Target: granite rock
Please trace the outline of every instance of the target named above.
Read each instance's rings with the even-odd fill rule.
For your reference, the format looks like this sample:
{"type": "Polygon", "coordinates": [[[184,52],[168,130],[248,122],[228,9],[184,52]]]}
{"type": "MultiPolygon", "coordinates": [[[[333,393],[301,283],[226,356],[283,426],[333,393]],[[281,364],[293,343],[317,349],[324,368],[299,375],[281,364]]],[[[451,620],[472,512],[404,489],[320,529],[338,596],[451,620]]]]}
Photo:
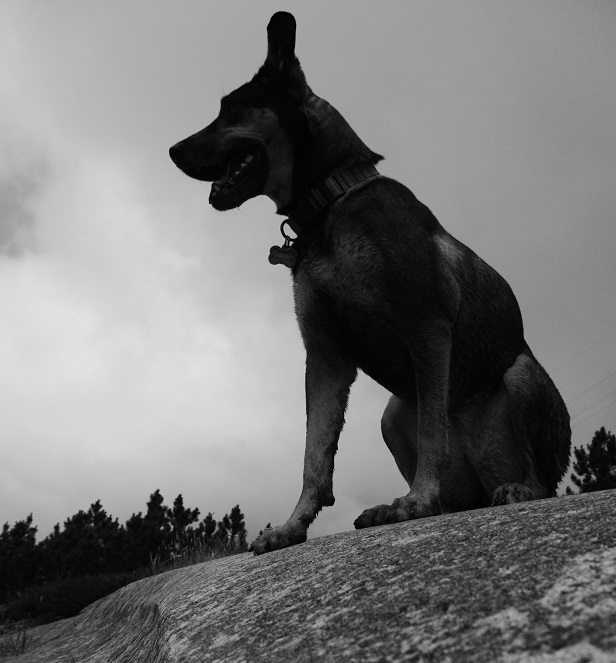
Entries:
{"type": "Polygon", "coordinates": [[[27,654],[8,660],[35,663],[165,663],[363,661],[579,663],[616,661],[616,490],[460,513],[317,538],[298,546],[256,557],[248,553],[174,571],[133,583],[85,609],[77,618],[35,628],[27,654]]]}

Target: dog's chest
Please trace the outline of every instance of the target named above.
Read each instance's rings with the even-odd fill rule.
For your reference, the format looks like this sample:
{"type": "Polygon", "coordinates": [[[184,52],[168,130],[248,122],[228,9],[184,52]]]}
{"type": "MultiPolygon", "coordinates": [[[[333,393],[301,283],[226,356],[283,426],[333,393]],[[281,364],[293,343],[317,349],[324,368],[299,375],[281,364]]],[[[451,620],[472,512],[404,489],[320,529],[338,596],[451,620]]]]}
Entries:
{"type": "Polygon", "coordinates": [[[312,263],[308,268],[298,270],[294,278],[294,293],[296,314],[306,347],[329,347],[353,359],[358,367],[392,392],[399,393],[413,388],[414,376],[408,342],[395,308],[391,303],[378,274],[365,269],[341,269],[331,263],[324,261],[312,263]]]}

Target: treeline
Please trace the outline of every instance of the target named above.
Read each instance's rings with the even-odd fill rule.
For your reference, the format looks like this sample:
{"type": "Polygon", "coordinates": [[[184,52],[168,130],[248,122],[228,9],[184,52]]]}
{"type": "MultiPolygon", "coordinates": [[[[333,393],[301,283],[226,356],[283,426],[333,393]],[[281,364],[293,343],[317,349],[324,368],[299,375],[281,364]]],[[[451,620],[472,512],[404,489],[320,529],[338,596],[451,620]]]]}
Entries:
{"type": "Polygon", "coordinates": [[[244,516],[238,504],[218,522],[210,512],[203,520],[199,520],[200,510],[185,507],[181,493],[174,501],[172,507],[166,507],[159,489],[149,497],[145,513],[133,514],[123,525],[106,513],[98,499],[87,511],[80,511],[65,521],[62,529],[57,524],[51,534],[37,544],[32,515],[10,527],[8,523],[4,524],[0,538],[0,603],[8,602],[29,588],[63,580],[115,574],[128,574],[145,569],[153,571],[173,568],[175,559],[198,553],[196,561],[247,550],[244,516]]]}

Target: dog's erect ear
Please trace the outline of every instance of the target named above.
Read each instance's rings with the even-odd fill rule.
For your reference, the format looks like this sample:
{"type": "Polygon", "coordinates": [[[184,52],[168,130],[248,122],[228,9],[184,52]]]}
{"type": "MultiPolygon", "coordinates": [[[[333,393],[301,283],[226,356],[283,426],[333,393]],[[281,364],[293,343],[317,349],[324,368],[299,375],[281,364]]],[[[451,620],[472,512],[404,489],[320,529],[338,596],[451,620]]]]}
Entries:
{"type": "Polygon", "coordinates": [[[273,15],[267,27],[268,39],[268,52],[266,64],[280,71],[287,65],[292,64],[295,60],[295,55],[294,50],[295,46],[296,24],[295,19],[291,13],[281,11],[273,15]]]}
{"type": "Polygon", "coordinates": [[[292,14],[285,12],[278,12],[271,17],[267,28],[268,36],[268,53],[265,63],[257,75],[259,81],[273,92],[282,94],[299,104],[310,92],[295,52],[296,21],[292,14]]]}

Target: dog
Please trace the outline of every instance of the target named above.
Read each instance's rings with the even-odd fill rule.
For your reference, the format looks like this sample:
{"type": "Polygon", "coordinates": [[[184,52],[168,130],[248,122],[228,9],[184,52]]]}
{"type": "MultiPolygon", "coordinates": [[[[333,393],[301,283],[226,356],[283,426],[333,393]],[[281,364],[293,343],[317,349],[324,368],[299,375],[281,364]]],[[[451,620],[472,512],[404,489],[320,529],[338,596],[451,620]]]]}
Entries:
{"type": "Polygon", "coordinates": [[[384,439],[410,489],[407,495],[364,511],[353,524],[361,528],[488,506],[515,503],[554,496],[568,465],[571,435],[569,415],[559,392],[526,343],[519,306],[508,283],[471,250],[450,235],[407,187],[378,173],[375,165],[383,158],[370,150],[336,109],[311,91],[295,53],[296,22],[291,13],[277,12],[268,24],[268,53],[264,64],[250,81],[222,98],[219,116],[208,126],[170,148],[171,159],[187,176],[212,183],[209,202],[217,211],[229,210],[260,194],[270,197],[285,220],[281,227],[284,244],[272,247],[269,260],[292,270],[295,310],[307,356],[305,376],[307,423],[303,486],[298,503],[285,524],[265,530],[250,546],[256,555],[306,541],[309,525],[323,507],[335,504],[332,483],[334,459],[352,384],[359,368],[392,393],[381,422],[384,439]]]}

